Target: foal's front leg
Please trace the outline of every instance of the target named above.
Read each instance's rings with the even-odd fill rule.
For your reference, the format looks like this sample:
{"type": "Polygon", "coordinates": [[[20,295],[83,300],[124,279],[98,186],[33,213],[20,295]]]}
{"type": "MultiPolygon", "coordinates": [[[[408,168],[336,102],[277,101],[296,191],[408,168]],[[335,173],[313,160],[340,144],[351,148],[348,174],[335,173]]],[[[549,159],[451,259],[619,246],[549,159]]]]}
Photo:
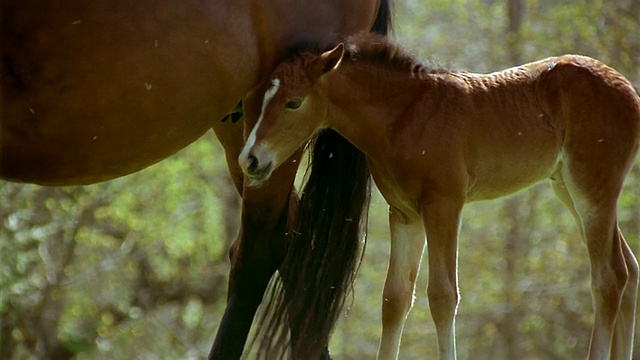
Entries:
{"type": "Polygon", "coordinates": [[[419,218],[409,220],[398,211],[390,207],[389,219],[391,234],[391,243],[390,260],[383,295],[382,313],[383,329],[378,355],[378,359],[397,359],[399,351],[401,336],[406,317],[413,303],[416,278],[418,274],[425,243],[424,229],[419,218]]]}
{"type": "Polygon", "coordinates": [[[427,291],[430,309],[436,328],[438,343],[439,360],[456,360],[455,333],[455,317],[459,300],[457,272],[457,245],[460,218],[463,202],[447,198],[436,197],[423,204],[422,212],[427,235],[429,270],[429,283],[427,291]]]}

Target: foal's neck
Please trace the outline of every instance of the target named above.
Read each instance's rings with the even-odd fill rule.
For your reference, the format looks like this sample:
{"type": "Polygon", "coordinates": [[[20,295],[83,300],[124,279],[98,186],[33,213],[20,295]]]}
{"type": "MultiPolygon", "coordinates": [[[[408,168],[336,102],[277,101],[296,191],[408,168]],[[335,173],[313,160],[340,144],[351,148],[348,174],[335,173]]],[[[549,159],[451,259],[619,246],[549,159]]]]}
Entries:
{"type": "Polygon", "coordinates": [[[384,152],[385,144],[392,146],[392,135],[395,129],[403,123],[412,120],[407,118],[407,114],[411,112],[411,108],[417,104],[433,84],[433,80],[425,79],[416,79],[408,72],[404,73],[395,69],[388,69],[376,64],[361,63],[357,61],[345,60],[339,70],[329,74],[328,89],[329,96],[332,106],[329,126],[337,131],[367,155],[372,156],[377,152],[384,152]]]}

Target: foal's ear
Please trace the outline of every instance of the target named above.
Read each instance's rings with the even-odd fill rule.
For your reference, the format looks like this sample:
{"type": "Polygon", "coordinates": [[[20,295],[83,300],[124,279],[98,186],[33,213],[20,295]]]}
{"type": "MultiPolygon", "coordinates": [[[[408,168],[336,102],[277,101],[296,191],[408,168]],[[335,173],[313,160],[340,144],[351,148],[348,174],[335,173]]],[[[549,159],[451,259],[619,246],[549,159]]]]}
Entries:
{"type": "Polygon", "coordinates": [[[321,54],[314,63],[313,70],[315,76],[319,77],[337,68],[339,65],[344,55],[344,44],[341,43],[334,48],[321,54]]]}
{"type": "Polygon", "coordinates": [[[324,65],[323,70],[324,73],[328,72],[338,67],[344,55],[344,44],[340,43],[333,49],[325,52],[320,56],[321,60],[324,65]]]}

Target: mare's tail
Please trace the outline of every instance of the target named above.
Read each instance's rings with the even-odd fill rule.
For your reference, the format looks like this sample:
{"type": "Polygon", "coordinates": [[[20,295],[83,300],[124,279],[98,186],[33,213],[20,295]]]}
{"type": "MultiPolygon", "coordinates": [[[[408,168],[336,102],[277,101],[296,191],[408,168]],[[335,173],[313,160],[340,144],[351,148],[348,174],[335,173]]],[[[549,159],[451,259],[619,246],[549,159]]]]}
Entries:
{"type": "MultiPolygon", "coordinates": [[[[260,357],[281,359],[288,352],[295,359],[317,359],[327,355],[329,337],[342,311],[346,298],[351,292],[364,249],[366,226],[370,196],[370,172],[364,155],[334,130],[324,130],[314,141],[310,164],[311,170],[302,193],[297,213],[288,230],[287,253],[278,273],[282,283],[272,284],[269,301],[260,325],[261,338],[259,352],[260,357]]],[[[372,31],[386,36],[391,28],[391,15],[390,0],[382,0],[372,31]]]]}

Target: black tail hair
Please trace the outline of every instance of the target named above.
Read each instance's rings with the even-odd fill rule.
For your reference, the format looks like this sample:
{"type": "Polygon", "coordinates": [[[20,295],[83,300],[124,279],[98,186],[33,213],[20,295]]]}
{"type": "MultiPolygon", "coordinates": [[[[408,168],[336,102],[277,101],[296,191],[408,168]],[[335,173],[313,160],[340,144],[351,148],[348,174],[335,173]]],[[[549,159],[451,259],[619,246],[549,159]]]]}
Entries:
{"type": "MultiPolygon", "coordinates": [[[[324,130],[314,139],[306,184],[302,192],[296,216],[291,222],[287,234],[287,249],[285,258],[267,294],[257,335],[260,339],[258,358],[281,359],[288,355],[295,359],[318,359],[328,356],[328,343],[330,335],[342,311],[346,299],[353,289],[353,283],[363,255],[370,197],[370,172],[364,155],[334,130],[324,130]]],[[[382,0],[371,32],[387,35],[391,29],[391,0],[382,0]]]]}

